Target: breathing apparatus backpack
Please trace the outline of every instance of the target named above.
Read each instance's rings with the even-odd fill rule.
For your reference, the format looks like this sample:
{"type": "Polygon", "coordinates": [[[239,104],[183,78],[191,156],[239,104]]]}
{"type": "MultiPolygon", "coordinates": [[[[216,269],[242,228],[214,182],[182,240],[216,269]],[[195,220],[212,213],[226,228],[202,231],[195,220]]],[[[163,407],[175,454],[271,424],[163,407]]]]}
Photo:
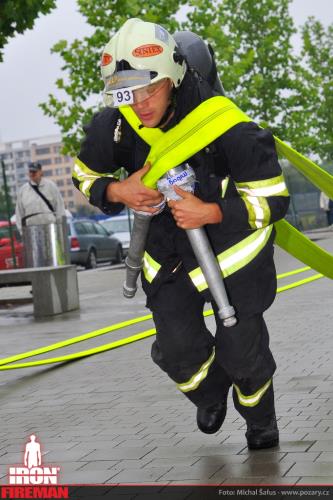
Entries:
{"type": "Polygon", "coordinates": [[[178,46],[180,54],[183,56],[187,63],[189,71],[198,75],[208,82],[212,89],[218,94],[224,96],[225,94],[223,87],[218,75],[214,55],[214,51],[210,44],[206,44],[200,36],[190,31],[181,31],[175,33],[173,36],[178,46]]]}

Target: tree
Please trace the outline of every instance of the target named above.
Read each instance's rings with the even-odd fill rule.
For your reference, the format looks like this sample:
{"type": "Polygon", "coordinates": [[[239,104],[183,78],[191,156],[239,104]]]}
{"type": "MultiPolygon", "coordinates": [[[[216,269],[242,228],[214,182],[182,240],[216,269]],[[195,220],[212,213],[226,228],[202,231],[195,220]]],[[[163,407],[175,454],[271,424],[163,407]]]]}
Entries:
{"type": "Polygon", "coordinates": [[[326,30],[320,22],[311,17],[307,21],[302,29],[303,46],[301,55],[302,91],[299,96],[298,104],[302,104],[292,112],[288,121],[288,127],[293,128],[298,127],[302,129],[297,135],[299,150],[305,149],[310,153],[319,155],[323,161],[332,161],[333,155],[333,117],[332,113],[333,105],[333,24],[329,25],[326,30]]]}
{"type": "Polygon", "coordinates": [[[272,130],[282,136],[284,132],[283,114],[286,110],[285,93],[293,90],[294,85],[291,76],[294,72],[295,59],[292,53],[291,35],[296,31],[288,10],[290,0],[262,0],[258,3],[251,0],[227,0],[211,2],[208,8],[206,0],[198,0],[193,3],[193,9],[183,27],[199,34],[213,45],[215,52],[220,75],[227,95],[233,99],[241,109],[263,126],[269,126],[272,130]]]}
{"type": "MultiPolygon", "coordinates": [[[[269,126],[276,135],[300,147],[300,152],[307,153],[314,150],[315,146],[311,133],[315,126],[308,128],[307,117],[301,114],[312,88],[305,85],[310,69],[305,69],[303,64],[292,52],[291,37],[296,30],[288,10],[291,0],[222,0],[180,0],[146,1],[144,9],[137,0],[116,1],[96,0],[78,0],[80,11],[95,30],[93,34],[80,41],[76,40],[70,45],[64,40],[57,43],[52,49],[64,59],[63,70],[66,76],[57,80],[58,89],[65,93],[65,98],[61,100],[52,94],[41,106],[47,115],[52,116],[61,128],[66,152],[74,155],[78,150],[82,138],[81,127],[102,104],[101,97],[103,85],[100,78],[99,61],[102,49],[113,33],[130,17],[137,17],[162,24],[172,32],[178,29],[188,29],[197,33],[212,44],[214,48],[219,72],[228,97],[232,98],[238,106],[262,126],[269,126]],[[185,21],[179,26],[175,18],[180,6],[185,4],[188,8],[185,21]]],[[[321,73],[316,84],[321,85],[321,73]]],[[[313,112],[311,120],[316,121],[316,116],[313,112]]],[[[328,94],[327,82],[327,99],[332,98],[328,94]]]]}
{"type": "Polygon", "coordinates": [[[3,58],[3,48],[8,41],[8,39],[14,36],[18,33],[22,33],[27,29],[31,29],[33,26],[36,18],[41,14],[48,14],[55,6],[57,0],[1,0],[0,5],[0,63],[3,58]]]}

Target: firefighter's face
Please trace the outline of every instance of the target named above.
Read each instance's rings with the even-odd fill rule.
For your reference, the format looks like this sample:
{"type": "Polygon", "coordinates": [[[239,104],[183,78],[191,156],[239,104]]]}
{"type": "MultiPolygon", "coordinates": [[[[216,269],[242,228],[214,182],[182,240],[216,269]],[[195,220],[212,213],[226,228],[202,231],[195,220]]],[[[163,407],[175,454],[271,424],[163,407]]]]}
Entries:
{"type": "MultiPolygon", "coordinates": [[[[151,95],[147,94],[144,99],[140,99],[140,95],[137,96],[137,102],[131,106],[144,126],[150,128],[157,126],[165,113],[170,103],[172,86],[172,81],[168,78],[156,83],[151,95]]],[[[133,91],[139,94],[142,89],[145,93],[145,88],[133,91]]]]}

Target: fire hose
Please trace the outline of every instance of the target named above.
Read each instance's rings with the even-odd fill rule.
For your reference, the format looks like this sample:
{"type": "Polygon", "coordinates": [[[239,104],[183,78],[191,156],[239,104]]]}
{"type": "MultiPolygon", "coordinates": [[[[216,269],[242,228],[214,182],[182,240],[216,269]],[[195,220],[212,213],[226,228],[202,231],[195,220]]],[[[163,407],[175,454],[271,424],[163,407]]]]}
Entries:
{"type": "MultiPolygon", "coordinates": [[[[224,326],[229,327],[233,326],[237,323],[234,307],[230,305],[219,266],[208,239],[205,229],[203,227],[194,229],[187,229],[186,232],[196,258],[205,278],[212,296],[218,308],[218,315],[223,321],[224,326]]],[[[144,263],[144,254],[147,237],[152,215],[144,212],[134,212],[134,222],[130,245],[127,258],[125,259],[126,271],[126,278],[123,287],[123,293],[125,297],[130,298],[134,297],[137,289],[137,280],[144,263]]],[[[181,199],[174,191],[173,186],[176,185],[189,192],[193,193],[195,184],[195,174],[192,168],[187,164],[183,164],[169,170],[157,183],[158,190],[164,195],[164,199],[168,200],[172,199],[176,200],[181,199]]],[[[159,207],[160,211],[164,209],[165,200],[159,207]]]]}

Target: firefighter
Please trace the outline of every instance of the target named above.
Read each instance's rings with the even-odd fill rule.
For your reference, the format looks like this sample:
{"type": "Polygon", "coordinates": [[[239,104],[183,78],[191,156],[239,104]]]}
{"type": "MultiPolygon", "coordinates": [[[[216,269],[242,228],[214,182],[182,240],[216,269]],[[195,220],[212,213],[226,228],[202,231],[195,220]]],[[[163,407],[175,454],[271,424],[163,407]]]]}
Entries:
{"type": "Polygon", "coordinates": [[[73,181],[90,202],[109,215],[118,213],[125,206],[135,210],[149,213],[152,217],[146,245],[142,284],[156,327],[157,335],[152,347],[152,358],[168,375],[197,408],[197,425],[202,432],[210,434],[219,430],[226,416],[228,392],[231,387],[235,407],[247,423],[246,439],[249,449],[269,448],[278,445],[279,436],[274,407],[273,377],[276,365],[269,347],[269,338],[263,314],[272,303],[276,293],[276,274],[273,260],[274,222],[284,217],[288,207],[289,197],[278,161],[272,134],[251,122],[239,122],[187,160],[195,171],[197,181],[194,195],[174,187],[181,200],[169,201],[162,213],[157,206],[163,201],[159,191],[145,187],[141,179],[152,166],[145,162],[150,148],[142,138],[141,129],[167,132],[202,103],[214,96],[214,67],[209,67],[206,75],[191,66],[172,36],[162,26],[130,18],[105,46],[101,62],[106,107],[95,115],[85,130],[86,135],[74,168],[73,181]],[[237,325],[226,329],[219,317],[184,230],[204,227],[224,275],[226,289],[230,300],[236,311],[237,325]],[[206,327],[203,317],[204,302],[211,302],[215,313],[216,331],[214,336],[206,327]],[[136,121],[126,120],[121,112],[125,104],[134,111],[136,121]],[[123,166],[129,175],[125,180],[119,180],[116,173],[123,166]]]}

